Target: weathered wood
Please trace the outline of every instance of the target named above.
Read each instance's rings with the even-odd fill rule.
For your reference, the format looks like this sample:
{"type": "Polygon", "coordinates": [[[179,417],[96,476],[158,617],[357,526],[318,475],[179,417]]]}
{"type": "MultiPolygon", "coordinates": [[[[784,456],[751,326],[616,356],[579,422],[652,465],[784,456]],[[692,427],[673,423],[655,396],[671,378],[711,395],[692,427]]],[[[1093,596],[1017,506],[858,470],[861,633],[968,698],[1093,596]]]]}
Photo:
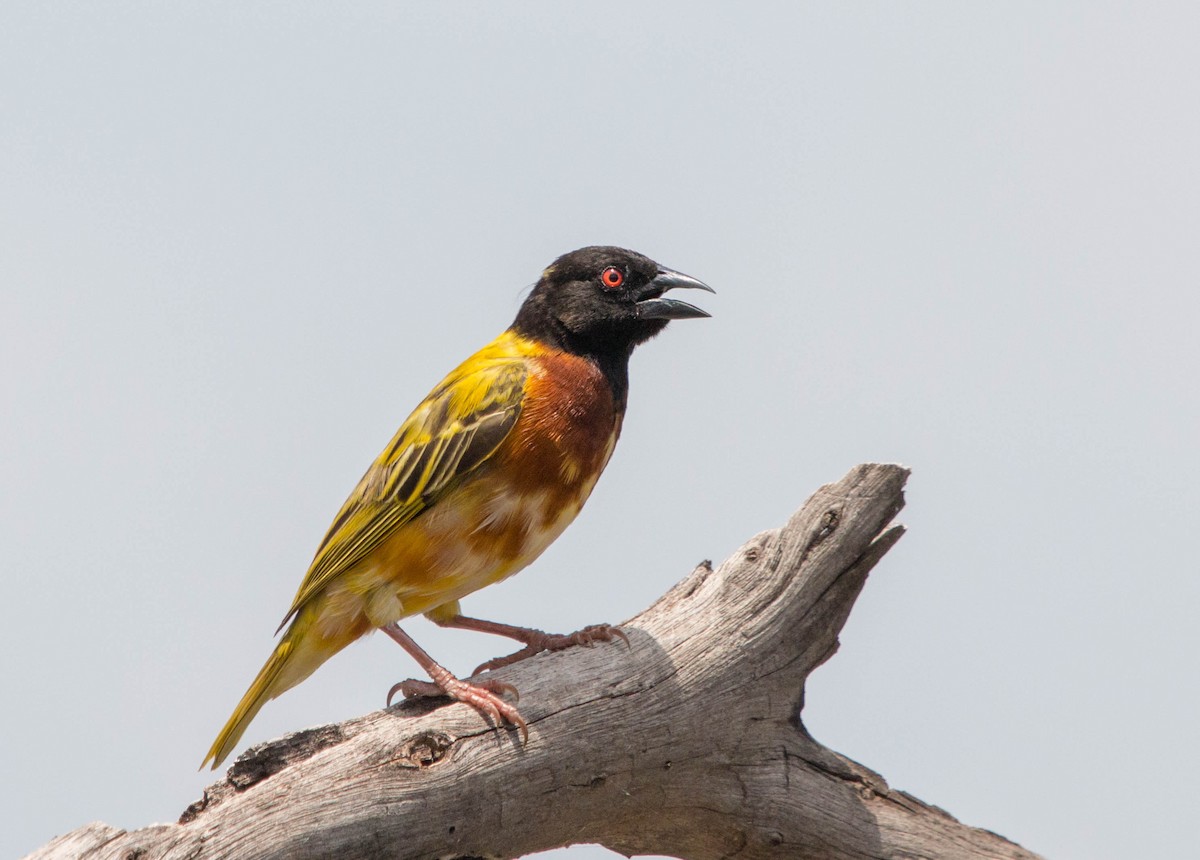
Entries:
{"type": "Polygon", "coordinates": [[[814,494],[783,528],[758,534],[716,570],[704,562],[651,607],[622,626],[631,641],[538,656],[494,674],[520,688],[531,740],[523,747],[512,730],[495,731],[467,706],[411,702],[340,724],[302,732],[251,749],[174,824],[123,832],[95,823],[56,840],[30,856],[37,858],[426,858],[511,857],[580,842],[598,842],[627,855],[652,853],[687,858],[1035,858],[1033,854],[993,833],[964,826],[947,814],[887,785],[881,776],[815,742],[800,722],[805,678],[837,650],[837,637],[870,570],[903,532],[888,525],[902,506],[905,468],[865,464],[814,494]]]}

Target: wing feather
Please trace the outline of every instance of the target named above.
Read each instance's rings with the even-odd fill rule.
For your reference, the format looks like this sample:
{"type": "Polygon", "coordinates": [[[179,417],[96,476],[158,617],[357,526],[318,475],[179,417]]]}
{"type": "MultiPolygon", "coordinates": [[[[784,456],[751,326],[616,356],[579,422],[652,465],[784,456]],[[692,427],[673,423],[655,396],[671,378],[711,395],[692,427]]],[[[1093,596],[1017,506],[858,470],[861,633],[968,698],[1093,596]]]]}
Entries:
{"type": "Polygon", "coordinates": [[[485,352],[464,363],[442,382],[407,419],[352,492],[324,538],[280,628],[331,581],[370,554],[399,527],[417,517],[456,484],[486,461],[508,435],[520,414],[528,368],[525,357],[509,353],[488,357],[485,352]]]}

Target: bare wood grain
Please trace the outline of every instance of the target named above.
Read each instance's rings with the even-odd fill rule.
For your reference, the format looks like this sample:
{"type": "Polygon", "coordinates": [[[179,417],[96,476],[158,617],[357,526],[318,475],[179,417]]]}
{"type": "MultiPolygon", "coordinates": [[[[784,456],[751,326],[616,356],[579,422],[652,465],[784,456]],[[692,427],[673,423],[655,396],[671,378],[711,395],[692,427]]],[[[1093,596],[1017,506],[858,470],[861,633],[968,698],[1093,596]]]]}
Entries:
{"type": "Polygon", "coordinates": [[[509,858],[578,842],[597,842],[627,855],[652,853],[687,858],[1036,858],[1033,854],[993,833],[964,826],[945,812],[889,787],[881,776],[814,741],[801,722],[805,679],[838,648],[837,637],[871,569],[904,532],[890,522],[902,506],[906,470],[896,465],[858,465],[839,482],[820,488],[782,528],[758,534],[716,569],[704,562],[648,609],[622,626],[631,641],[540,656],[494,673],[519,688],[531,736],[524,748],[513,732],[492,730],[467,706],[407,703],[340,724],[301,732],[251,749],[175,823],[125,832],[95,822],[43,846],[31,858],[189,858],[509,858]]]}

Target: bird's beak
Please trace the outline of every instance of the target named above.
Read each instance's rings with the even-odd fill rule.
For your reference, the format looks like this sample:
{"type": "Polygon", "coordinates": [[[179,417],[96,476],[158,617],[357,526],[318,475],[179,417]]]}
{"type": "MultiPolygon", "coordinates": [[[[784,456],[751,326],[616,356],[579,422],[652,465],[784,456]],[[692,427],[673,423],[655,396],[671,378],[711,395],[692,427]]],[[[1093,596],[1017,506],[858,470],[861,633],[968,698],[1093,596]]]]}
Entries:
{"type": "Polygon", "coordinates": [[[662,298],[662,294],[668,290],[676,288],[688,288],[704,290],[711,293],[716,293],[713,289],[704,283],[687,275],[668,269],[660,269],[655,278],[646,285],[645,293],[648,297],[636,303],[639,319],[677,319],[710,317],[709,313],[688,303],[679,300],[662,298]]]}

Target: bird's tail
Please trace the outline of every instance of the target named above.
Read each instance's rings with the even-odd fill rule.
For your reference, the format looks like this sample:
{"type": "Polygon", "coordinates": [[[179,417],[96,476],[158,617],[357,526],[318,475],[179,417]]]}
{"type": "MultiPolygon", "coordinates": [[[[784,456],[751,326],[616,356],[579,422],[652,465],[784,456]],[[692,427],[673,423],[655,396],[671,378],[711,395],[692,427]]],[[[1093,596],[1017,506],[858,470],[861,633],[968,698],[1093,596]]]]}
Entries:
{"type": "Polygon", "coordinates": [[[298,684],[306,678],[322,663],[352,639],[341,642],[315,641],[318,637],[309,635],[313,620],[310,613],[303,612],[292,623],[236,707],[214,742],[201,765],[201,770],[210,763],[214,771],[224,761],[236,745],[250,723],[265,703],[298,684]]]}

